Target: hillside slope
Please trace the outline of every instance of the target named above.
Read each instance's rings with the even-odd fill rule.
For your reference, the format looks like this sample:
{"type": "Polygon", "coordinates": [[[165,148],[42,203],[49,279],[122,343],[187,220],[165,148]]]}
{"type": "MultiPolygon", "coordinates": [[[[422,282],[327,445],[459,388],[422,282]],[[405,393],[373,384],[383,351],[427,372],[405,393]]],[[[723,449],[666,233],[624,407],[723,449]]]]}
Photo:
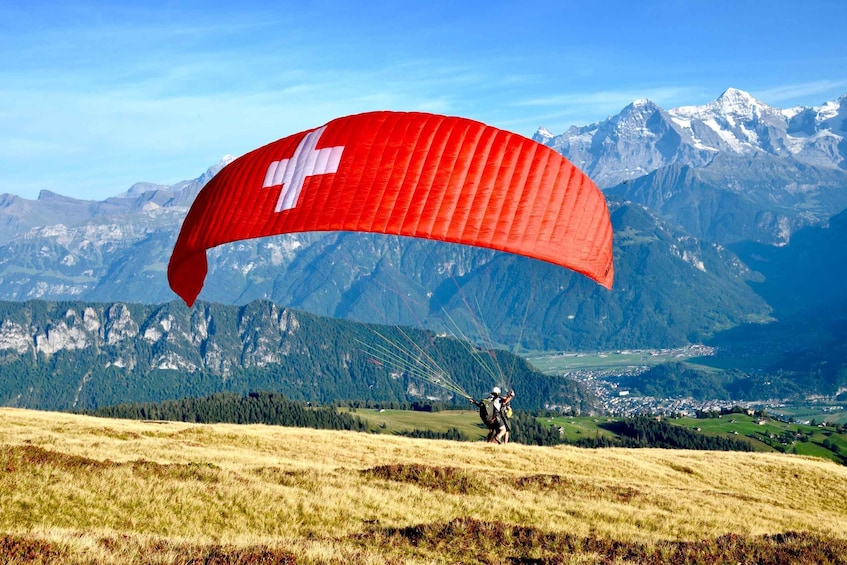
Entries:
{"type": "Polygon", "coordinates": [[[387,403],[436,400],[467,402],[456,387],[450,392],[432,382],[438,372],[447,373],[466,394],[479,396],[496,384],[523,391],[518,403],[522,409],[538,409],[547,405],[584,412],[593,410],[593,396],[572,379],[549,379],[520,358],[505,352],[476,350],[466,342],[428,332],[384,326],[369,326],[339,319],[325,318],[258,300],[242,307],[198,302],[190,311],[182,302],[157,305],[30,301],[25,303],[0,303],[0,405],[47,410],[86,409],[126,402],[146,402],[208,395],[224,391],[244,393],[258,390],[280,392],[290,398],[325,404],[349,399],[387,403]]]}
{"type": "Polygon", "coordinates": [[[769,454],[500,446],[275,427],[121,421],[52,413],[0,408],[0,549],[9,557],[32,555],[47,563],[233,562],[268,563],[422,563],[445,562],[526,563],[675,562],[718,558],[719,562],[842,562],[847,543],[847,468],[815,459],[769,454]]]}

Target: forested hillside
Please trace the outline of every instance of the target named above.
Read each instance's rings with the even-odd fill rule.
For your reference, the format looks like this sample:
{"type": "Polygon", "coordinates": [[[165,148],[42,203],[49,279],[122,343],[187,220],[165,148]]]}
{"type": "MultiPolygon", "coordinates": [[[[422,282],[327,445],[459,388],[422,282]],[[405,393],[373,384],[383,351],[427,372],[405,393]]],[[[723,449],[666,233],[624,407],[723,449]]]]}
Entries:
{"type": "Polygon", "coordinates": [[[441,370],[452,377],[469,396],[481,397],[495,384],[519,389],[518,405],[528,409],[547,407],[582,412],[593,410],[593,398],[572,380],[544,376],[519,357],[500,351],[480,350],[466,342],[426,331],[369,325],[321,317],[258,300],[243,307],[201,303],[189,309],[179,301],[161,305],[32,301],[25,303],[0,303],[0,405],[59,410],[95,408],[126,402],[145,402],[203,396],[225,391],[244,394],[258,390],[280,392],[293,399],[327,404],[338,400],[353,400],[408,403],[429,398],[468,405],[465,399],[417,377],[441,370]],[[396,347],[392,364],[373,352],[396,347]],[[411,371],[400,365],[417,366],[420,357],[428,359],[426,370],[411,371]]]}

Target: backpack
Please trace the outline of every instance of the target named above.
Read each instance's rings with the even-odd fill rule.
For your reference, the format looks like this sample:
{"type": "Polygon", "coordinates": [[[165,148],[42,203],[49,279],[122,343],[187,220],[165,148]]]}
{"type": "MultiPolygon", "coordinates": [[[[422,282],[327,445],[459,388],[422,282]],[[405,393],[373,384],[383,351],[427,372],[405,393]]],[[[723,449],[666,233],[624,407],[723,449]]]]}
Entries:
{"type": "Polygon", "coordinates": [[[495,408],[493,403],[493,399],[487,398],[480,401],[479,406],[479,414],[482,421],[487,425],[493,424],[496,420],[495,408]]]}

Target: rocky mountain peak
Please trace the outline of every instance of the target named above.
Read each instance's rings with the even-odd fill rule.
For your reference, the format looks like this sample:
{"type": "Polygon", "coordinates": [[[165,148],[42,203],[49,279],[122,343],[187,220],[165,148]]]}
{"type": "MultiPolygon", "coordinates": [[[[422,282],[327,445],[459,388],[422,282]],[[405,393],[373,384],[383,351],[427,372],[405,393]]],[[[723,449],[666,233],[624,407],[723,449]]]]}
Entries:
{"type": "Polygon", "coordinates": [[[669,114],[675,117],[687,119],[698,119],[705,122],[710,120],[714,120],[719,123],[735,126],[739,122],[749,122],[757,119],[767,113],[775,112],[770,106],[758,100],[746,91],[733,88],[729,88],[713,101],[705,105],[697,106],[683,106],[669,110],[669,114]]]}
{"type": "Polygon", "coordinates": [[[653,101],[646,98],[640,98],[635,100],[625,107],[622,113],[623,114],[635,112],[653,111],[659,108],[653,101]]]}
{"type": "Polygon", "coordinates": [[[44,189],[39,192],[37,199],[39,202],[62,201],[68,201],[77,200],[72,198],[61,195],[55,192],[48,190],[44,189]]]}
{"type": "Polygon", "coordinates": [[[533,139],[543,144],[548,140],[552,139],[555,135],[549,131],[546,127],[540,126],[532,138],[533,139]]]}
{"type": "Polygon", "coordinates": [[[729,88],[717,98],[714,104],[721,109],[724,114],[733,114],[751,116],[762,109],[768,106],[761,102],[745,91],[733,88],[729,88]]]}
{"type": "Polygon", "coordinates": [[[610,124],[615,124],[618,130],[628,130],[634,127],[636,132],[640,131],[646,127],[646,121],[656,113],[661,112],[661,108],[653,102],[646,98],[642,98],[634,101],[625,107],[620,113],[609,120],[610,124]]]}

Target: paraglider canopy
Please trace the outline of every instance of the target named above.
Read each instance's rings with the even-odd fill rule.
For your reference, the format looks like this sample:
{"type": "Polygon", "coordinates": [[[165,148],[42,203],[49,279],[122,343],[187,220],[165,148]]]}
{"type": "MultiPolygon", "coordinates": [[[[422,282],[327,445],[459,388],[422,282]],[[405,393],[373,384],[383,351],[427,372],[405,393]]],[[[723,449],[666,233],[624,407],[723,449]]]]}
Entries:
{"type": "Polygon", "coordinates": [[[167,269],[170,286],[191,307],[201,290],[207,271],[206,249],[234,241],[293,232],[346,230],[419,237],[485,247],[520,254],[576,270],[610,289],[613,281],[612,230],[605,198],[593,182],[559,153],[525,137],[464,118],[421,113],[379,111],[338,118],[321,127],[291,135],[250,152],[227,165],[201,190],[185,219],[167,269]]]}

